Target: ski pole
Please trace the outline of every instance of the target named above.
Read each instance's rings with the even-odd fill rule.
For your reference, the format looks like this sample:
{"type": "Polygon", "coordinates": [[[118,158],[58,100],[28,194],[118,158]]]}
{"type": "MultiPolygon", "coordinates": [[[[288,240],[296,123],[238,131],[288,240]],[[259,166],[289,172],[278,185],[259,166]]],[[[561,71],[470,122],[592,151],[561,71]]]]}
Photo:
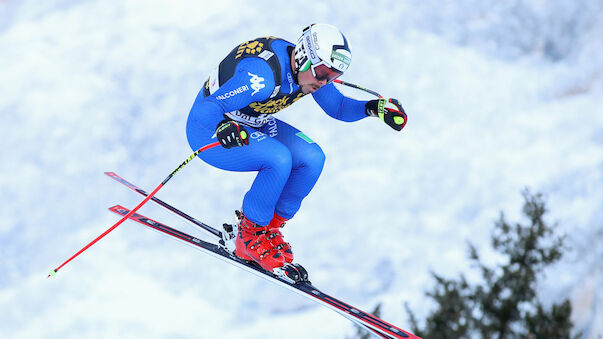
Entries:
{"type": "Polygon", "coordinates": [[[53,276],[64,266],[94,244],[113,230],[126,220],[155,195],[175,174],[189,162],[199,154],[204,151],[214,147],[220,145],[220,141],[211,143],[200,148],[196,151],[173,171],[170,175],[163,180],[147,197],[126,215],[120,220],[107,230],[85,246],[71,257],[55,269],[51,270],[47,278],[53,276]]]}
{"type": "Polygon", "coordinates": [[[361,90],[376,96],[380,98],[382,98],[382,95],[381,95],[375,91],[371,90],[355,84],[344,81],[337,79],[333,81],[333,82],[350,87],[361,90]]]}

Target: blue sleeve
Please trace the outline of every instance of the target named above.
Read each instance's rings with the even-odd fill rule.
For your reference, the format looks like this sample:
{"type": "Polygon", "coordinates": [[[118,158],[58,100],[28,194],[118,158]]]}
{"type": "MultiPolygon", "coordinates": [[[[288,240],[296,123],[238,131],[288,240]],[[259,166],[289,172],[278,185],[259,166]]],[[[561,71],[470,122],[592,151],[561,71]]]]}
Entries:
{"type": "Polygon", "coordinates": [[[201,93],[197,98],[191,110],[189,120],[192,119],[192,123],[212,129],[224,118],[222,114],[243,108],[254,102],[265,100],[271,95],[275,87],[273,71],[265,60],[254,57],[249,57],[240,61],[236,68],[233,76],[217,90],[211,95],[205,98],[201,93]]]}
{"type": "Polygon", "coordinates": [[[346,97],[331,83],[330,83],[313,93],[313,98],[324,111],[330,116],[338,120],[349,122],[357,121],[366,117],[365,106],[366,101],[360,101],[346,97]]]}

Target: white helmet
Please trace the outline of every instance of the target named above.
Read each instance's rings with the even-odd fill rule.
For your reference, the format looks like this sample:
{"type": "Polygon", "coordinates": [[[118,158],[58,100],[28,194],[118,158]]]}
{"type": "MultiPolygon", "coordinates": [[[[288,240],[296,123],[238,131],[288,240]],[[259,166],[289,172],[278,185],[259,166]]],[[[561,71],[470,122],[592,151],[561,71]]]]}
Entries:
{"type": "Polygon", "coordinates": [[[319,80],[326,80],[330,82],[337,78],[347,70],[351,62],[352,55],[346,38],[336,27],[326,24],[313,24],[305,28],[295,47],[295,75],[301,72],[311,69],[315,78],[319,80]]]}

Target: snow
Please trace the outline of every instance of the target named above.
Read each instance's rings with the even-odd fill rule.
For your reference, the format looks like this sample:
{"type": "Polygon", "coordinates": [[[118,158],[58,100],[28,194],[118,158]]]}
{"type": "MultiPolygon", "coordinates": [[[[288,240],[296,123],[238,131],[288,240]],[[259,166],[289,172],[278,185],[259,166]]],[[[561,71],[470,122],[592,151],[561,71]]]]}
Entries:
{"type": "MultiPolygon", "coordinates": [[[[3,137],[0,190],[0,336],[8,338],[152,338],[243,337],[342,338],[355,332],[347,319],[290,292],[129,222],[122,225],[48,280],[46,274],[118,220],[105,209],[115,204],[133,207],[142,199],[102,174],[112,170],[150,191],[191,154],[184,131],[188,111],[207,74],[237,43],[269,34],[295,41],[302,28],[313,22],[330,22],[345,32],[354,53],[353,64],[343,79],[400,99],[410,118],[405,130],[399,134],[371,118],[350,125],[327,117],[311,99],[304,99],[276,116],[300,128],[322,147],[328,159],[318,184],[284,231],[298,259],[310,272],[315,285],[368,312],[382,301],[383,319],[408,329],[408,318],[402,306],[406,301],[420,318],[433,306],[423,293],[433,285],[430,270],[452,278],[462,271],[471,275],[465,242],[474,243],[486,261],[496,262],[487,240],[501,209],[512,222],[521,219],[522,189],[545,192],[550,211],[548,220],[558,223],[571,248],[562,261],[547,271],[540,297],[548,303],[570,298],[574,307],[574,324],[588,339],[603,335],[603,109],[601,103],[603,91],[603,0],[560,1],[459,1],[443,5],[438,1],[425,1],[323,2],[310,5],[306,2],[224,1],[209,4],[190,0],[144,1],[0,0],[0,132],[3,137]]],[[[181,170],[157,196],[213,226],[229,220],[252,181],[253,173],[226,173],[195,160],[181,170]]],[[[150,203],[139,212],[203,238],[203,233],[150,203]]],[[[368,95],[342,87],[347,95],[366,99],[368,95]]]]}

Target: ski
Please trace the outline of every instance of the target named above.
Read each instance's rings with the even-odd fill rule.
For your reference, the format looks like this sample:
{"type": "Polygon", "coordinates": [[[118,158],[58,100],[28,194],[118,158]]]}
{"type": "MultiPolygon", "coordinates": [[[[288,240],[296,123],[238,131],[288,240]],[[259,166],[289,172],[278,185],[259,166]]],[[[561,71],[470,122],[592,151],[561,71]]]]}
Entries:
{"type": "MultiPolygon", "coordinates": [[[[224,224],[226,230],[221,232],[210,226],[181,211],[178,209],[154,196],[151,200],[195,225],[203,229],[217,238],[221,246],[209,243],[213,246],[219,246],[225,253],[229,253],[225,249],[231,237],[233,237],[232,228],[227,228],[231,225],[224,224]]],[[[148,196],[148,193],[143,189],[130,182],[113,172],[105,172],[106,175],[134,191],[144,196],[148,196]]],[[[361,324],[358,324],[377,335],[388,339],[390,336],[385,335],[374,329],[361,324]]],[[[252,265],[254,270],[259,271],[263,271],[266,275],[274,277],[271,273],[267,272],[255,265],[252,265]]],[[[407,333],[388,324],[391,327],[400,331],[405,334],[407,333]]],[[[344,314],[341,314],[356,323],[358,323],[344,314]]],[[[415,335],[409,334],[413,338],[417,338],[415,335]]],[[[240,259],[233,255],[230,256],[234,257],[240,260],[240,259]]],[[[300,291],[296,291],[297,293],[301,293],[300,291]]]]}
{"type": "MultiPolygon", "coordinates": [[[[156,197],[152,197],[151,200],[155,202],[161,206],[178,215],[197,226],[200,227],[217,238],[221,240],[224,236],[221,232],[210,226],[203,223],[183,212],[164,202],[156,197]]],[[[146,197],[149,194],[144,190],[131,183],[113,172],[105,172],[106,175],[136,192],[146,197]]]]}
{"type": "MultiPolygon", "coordinates": [[[[335,311],[351,321],[382,338],[419,338],[372,315],[356,308],[319,290],[308,281],[295,282],[262,269],[259,265],[239,258],[229,252],[222,246],[202,240],[137,213],[134,213],[128,218],[172,238],[182,242],[215,257],[288,289],[335,311]]],[[[110,208],[112,212],[124,216],[131,211],[123,206],[117,205],[110,208]]]]}

